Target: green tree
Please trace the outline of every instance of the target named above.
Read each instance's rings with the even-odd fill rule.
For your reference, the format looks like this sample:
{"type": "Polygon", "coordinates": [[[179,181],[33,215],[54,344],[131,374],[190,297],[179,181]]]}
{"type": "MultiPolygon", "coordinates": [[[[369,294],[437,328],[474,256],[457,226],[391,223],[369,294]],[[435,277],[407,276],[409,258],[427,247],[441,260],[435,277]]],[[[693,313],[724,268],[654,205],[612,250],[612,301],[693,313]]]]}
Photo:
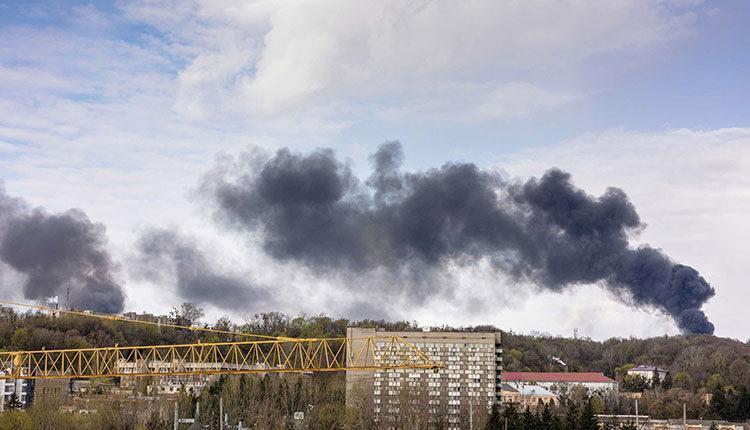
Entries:
{"type": "Polygon", "coordinates": [[[32,430],[33,428],[31,418],[27,412],[21,411],[6,411],[0,415],[0,430],[32,430]]]}
{"type": "Polygon", "coordinates": [[[536,413],[532,412],[528,406],[523,413],[521,419],[521,428],[524,430],[536,430],[538,423],[538,417],[536,413]]]}
{"type": "Polygon", "coordinates": [[[643,375],[638,374],[634,375],[629,375],[625,376],[623,384],[623,388],[627,391],[632,392],[642,392],[651,386],[651,381],[648,381],[643,375]]]}
{"type": "Polygon", "coordinates": [[[725,419],[729,405],[725,396],[723,388],[717,387],[714,391],[712,395],[709,407],[710,412],[712,417],[718,419],[725,419]]]}
{"type": "Polygon", "coordinates": [[[6,403],[5,406],[7,410],[15,410],[19,409],[23,407],[23,405],[18,396],[14,391],[9,398],[6,403]]]}
{"type": "Polygon", "coordinates": [[[558,417],[552,413],[549,404],[545,404],[539,419],[540,427],[544,429],[555,430],[559,430],[560,425],[558,417]]]}
{"type": "Polygon", "coordinates": [[[11,347],[16,350],[26,350],[31,349],[32,345],[31,341],[31,337],[28,329],[24,328],[18,328],[13,334],[11,340],[11,347]]]}
{"type": "Polygon", "coordinates": [[[594,400],[591,398],[586,402],[581,414],[580,423],[580,430],[598,430],[598,420],[596,416],[594,400]]]}
{"type": "Polygon", "coordinates": [[[725,382],[721,374],[715,373],[704,383],[706,387],[709,391],[713,391],[724,386],[725,382]]]}
{"type": "Polygon", "coordinates": [[[651,387],[655,389],[656,388],[661,386],[661,382],[660,378],[659,373],[658,371],[654,371],[654,375],[651,382],[651,387]]]}
{"type": "Polygon", "coordinates": [[[673,386],[673,380],[670,372],[667,372],[664,379],[661,384],[663,390],[668,390],[672,388],[673,386]]]}
{"type": "Polygon", "coordinates": [[[745,386],[741,386],[735,401],[735,415],[733,418],[734,420],[743,421],[750,419],[750,390],[745,386]]]}
{"type": "Polygon", "coordinates": [[[673,386],[688,390],[692,389],[692,377],[688,373],[684,372],[678,372],[673,379],[673,386]]]}
{"type": "Polygon", "coordinates": [[[578,408],[575,403],[570,403],[567,410],[564,422],[563,429],[566,430],[580,430],[580,416],[578,408]]]}
{"type": "Polygon", "coordinates": [[[493,404],[488,420],[485,426],[485,430],[503,430],[503,424],[501,415],[498,410],[497,405],[493,404]]]}
{"type": "Polygon", "coordinates": [[[502,416],[503,420],[503,427],[507,421],[508,430],[520,430],[521,427],[520,424],[519,414],[517,406],[513,403],[510,403],[504,408],[502,416]]]}

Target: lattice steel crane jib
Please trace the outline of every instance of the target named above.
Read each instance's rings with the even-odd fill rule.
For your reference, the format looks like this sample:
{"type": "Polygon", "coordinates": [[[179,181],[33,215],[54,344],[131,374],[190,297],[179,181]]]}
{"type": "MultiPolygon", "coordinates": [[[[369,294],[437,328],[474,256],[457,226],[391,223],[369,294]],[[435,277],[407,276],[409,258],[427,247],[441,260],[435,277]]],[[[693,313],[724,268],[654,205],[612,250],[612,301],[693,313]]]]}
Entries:
{"type": "Polygon", "coordinates": [[[122,347],[117,344],[113,347],[0,352],[0,379],[32,379],[148,376],[312,372],[382,369],[431,369],[437,372],[443,365],[398,336],[375,336],[356,338],[298,338],[278,337],[161,323],[132,320],[121,317],[56,309],[5,301],[0,303],[104,319],[258,338],[263,339],[248,341],[122,347]],[[385,343],[385,347],[377,351],[376,343],[385,343]]]}

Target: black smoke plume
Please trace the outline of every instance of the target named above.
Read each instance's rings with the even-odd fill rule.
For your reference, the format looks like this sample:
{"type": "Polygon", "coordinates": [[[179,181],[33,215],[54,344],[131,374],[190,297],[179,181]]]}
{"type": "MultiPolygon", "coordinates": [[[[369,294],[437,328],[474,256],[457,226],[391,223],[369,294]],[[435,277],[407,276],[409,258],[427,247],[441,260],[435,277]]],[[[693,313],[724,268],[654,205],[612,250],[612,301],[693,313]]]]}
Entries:
{"type": "Polygon", "coordinates": [[[23,200],[9,197],[0,183],[0,259],[7,267],[25,276],[21,292],[24,298],[37,301],[57,295],[61,301],[70,289],[70,305],[77,308],[109,313],[121,312],[123,308],[124,295],[121,287],[114,277],[115,266],[106,249],[105,227],[101,224],[91,222],[82,210],[72,209],[60,214],[49,214],[40,208],[30,208],[23,200]]]}
{"type": "MultiPolygon", "coordinates": [[[[375,173],[361,185],[347,164],[338,161],[331,150],[317,150],[305,156],[282,149],[272,156],[247,156],[230,165],[221,165],[207,176],[203,187],[217,207],[217,216],[236,228],[261,234],[265,251],[277,259],[298,261],[315,270],[347,270],[357,272],[408,267],[417,279],[420,271],[439,267],[449,260],[467,263],[488,258],[498,268],[520,279],[531,281],[544,288],[558,291],[575,284],[601,283],[629,305],[654,307],[672,316],[683,333],[713,333],[714,327],[699,308],[716,292],[693,268],[674,263],[659,250],[647,246],[630,249],[627,235],[644,227],[623,190],[610,187],[601,197],[593,197],[572,185],[569,174],[554,168],[540,178],[517,184],[504,181],[499,175],[468,163],[452,163],[416,174],[400,171],[403,156],[399,142],[384,143],[372,158],[375,173]]],[[[426,292],[409,285],[402,286],[411,297],[423,297],[426,292]]],[[[417,283],[419,289],[430,288],[431,283],[417,283]]]]}
{"type": "Polygon", "coordinates": [[[213,265],[193,240],[173,230],[152,228],[142,233],[137,243],[137,255],[130,268],[135,277],[145,279],[162,284],[175,283],[179,296],[189,301],[200,304],[212,304],[222,308],[248,311],[261,305],[271,303],[268,292],[246,280],[217,273],[213,265]]]}

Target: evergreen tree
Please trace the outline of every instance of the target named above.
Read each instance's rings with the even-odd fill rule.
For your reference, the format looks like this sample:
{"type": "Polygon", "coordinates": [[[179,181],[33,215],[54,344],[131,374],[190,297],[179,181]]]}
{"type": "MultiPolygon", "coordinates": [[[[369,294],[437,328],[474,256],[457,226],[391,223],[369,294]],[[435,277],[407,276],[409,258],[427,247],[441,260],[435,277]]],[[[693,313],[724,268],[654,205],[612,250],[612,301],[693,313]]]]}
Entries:
{"type": "Polygon", "coordinates": [[[740,421],[745,421],[750,419],[750,391],[746,386],[742,386],[739,391],[739,393],[735,401],[735,415],[732,419],[740,421]]]}
{"type": "Polygon", "coordinates": [[[503,421],[503,428],[505,428],[505,422],[507,422],[507,430],[519,430],[521,429],[518,410],[514,403],[509,403],[505,408],[502,415],[503,421]]]}
{"type": "Polygon", "coordinates": [[[500,414],[496,405],[493,406],[490,413],[489,418],[485,427],[485,430],[503,430],[504,428],[503,424],[503,420],[500,414]]]}
{"type": "Polygon", "coordinates": [[[709,410],[714,419],[724,419],[727,409],[727,403],[723,388],[719,386],[715,389],[711,398],[709,410]]]}
{"type": "Polygon", "coordinates": [[[540,416],[539,421],[540,427],[544,429],[557,430],[559,429],[559,421],[557,417],[553,414],[549,406],[549,404],[545,404],[544,408],[540,416]]]}
{"type": "Polygon", "coordinates": [[[593,399],[589,398],[587,401],[581,414],[580,423],[580,430],[598,430],[598,420],[595,413],[593,399]]]}
{"type": "Polygon", "coordinates": [[[558,415],[553,415],[552,421],[552,425],[551,429],[557,430],[561,430],[563,427],[562,421],[558,415]]]}
{"type": "Polygon", "coordinates": [[[566,430],[580,430],[580,420],[578,408],[574,402],[570,402],[568,408],[565,418],[563,429],[566,430]]]}
{"type": "Polygon", "coordinates": [[[667,372],[664,379],[661,384],[662,385],[662,389],[667,390],[672,388],[673,384],[673,380],[671,374],[672,373],[667,372]]]}
{"type": "Polygon", "coordinates": [[[252,398],[253,388],[253,380],[250,376],[246,374],[242,374],[240,377],[238,391],[239,389],[239,404],[241,409],[245,410],[249,409],[252,398]]]}
{"type": "Polygon", "coordinates": [[[538,418],[536,414],[532,412],[528,406],[523,413],[521,419],[521,428],[524,430],[536,430],[538,422],[538,418]]]}
{"type": "Polygon", "coordinates": [[[661,385],[661,381],[660,379],[659,372],[658,371],[654,371],[654,375],[652,381],[651,387],[655,389],[661,385]]]}
{"type": "Polygon", "coordinates": [[[14,410],[22,408],[22,404],[18,396],[14,391],[9,398],[5,405],[7,410],[14,410]]]}

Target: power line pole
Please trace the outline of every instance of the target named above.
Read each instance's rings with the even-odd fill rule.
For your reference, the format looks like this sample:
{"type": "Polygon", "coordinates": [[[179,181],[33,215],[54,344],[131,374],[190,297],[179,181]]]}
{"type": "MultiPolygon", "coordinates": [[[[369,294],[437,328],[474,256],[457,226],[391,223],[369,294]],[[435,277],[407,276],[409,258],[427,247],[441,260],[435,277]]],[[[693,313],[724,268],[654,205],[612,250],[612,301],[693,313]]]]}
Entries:
{"type": "Polygon", "coordinates": [[[635,405],[636,423],[636,429],[639,429],[639,421],[638,404],[638,400],[636,397],[635,401],[635,405]]]}
{"type": "Polygon", "coordinates": [[[687,430],[686,417],[686,403],[683,403],[683,426],[684,430],[687,430]]]}
{"type": "Polygon", "coordinates": [[[469,406],[470,404],[470,430],[473,430],[473,401],[472,403],[470,399],[469,406]]]}

